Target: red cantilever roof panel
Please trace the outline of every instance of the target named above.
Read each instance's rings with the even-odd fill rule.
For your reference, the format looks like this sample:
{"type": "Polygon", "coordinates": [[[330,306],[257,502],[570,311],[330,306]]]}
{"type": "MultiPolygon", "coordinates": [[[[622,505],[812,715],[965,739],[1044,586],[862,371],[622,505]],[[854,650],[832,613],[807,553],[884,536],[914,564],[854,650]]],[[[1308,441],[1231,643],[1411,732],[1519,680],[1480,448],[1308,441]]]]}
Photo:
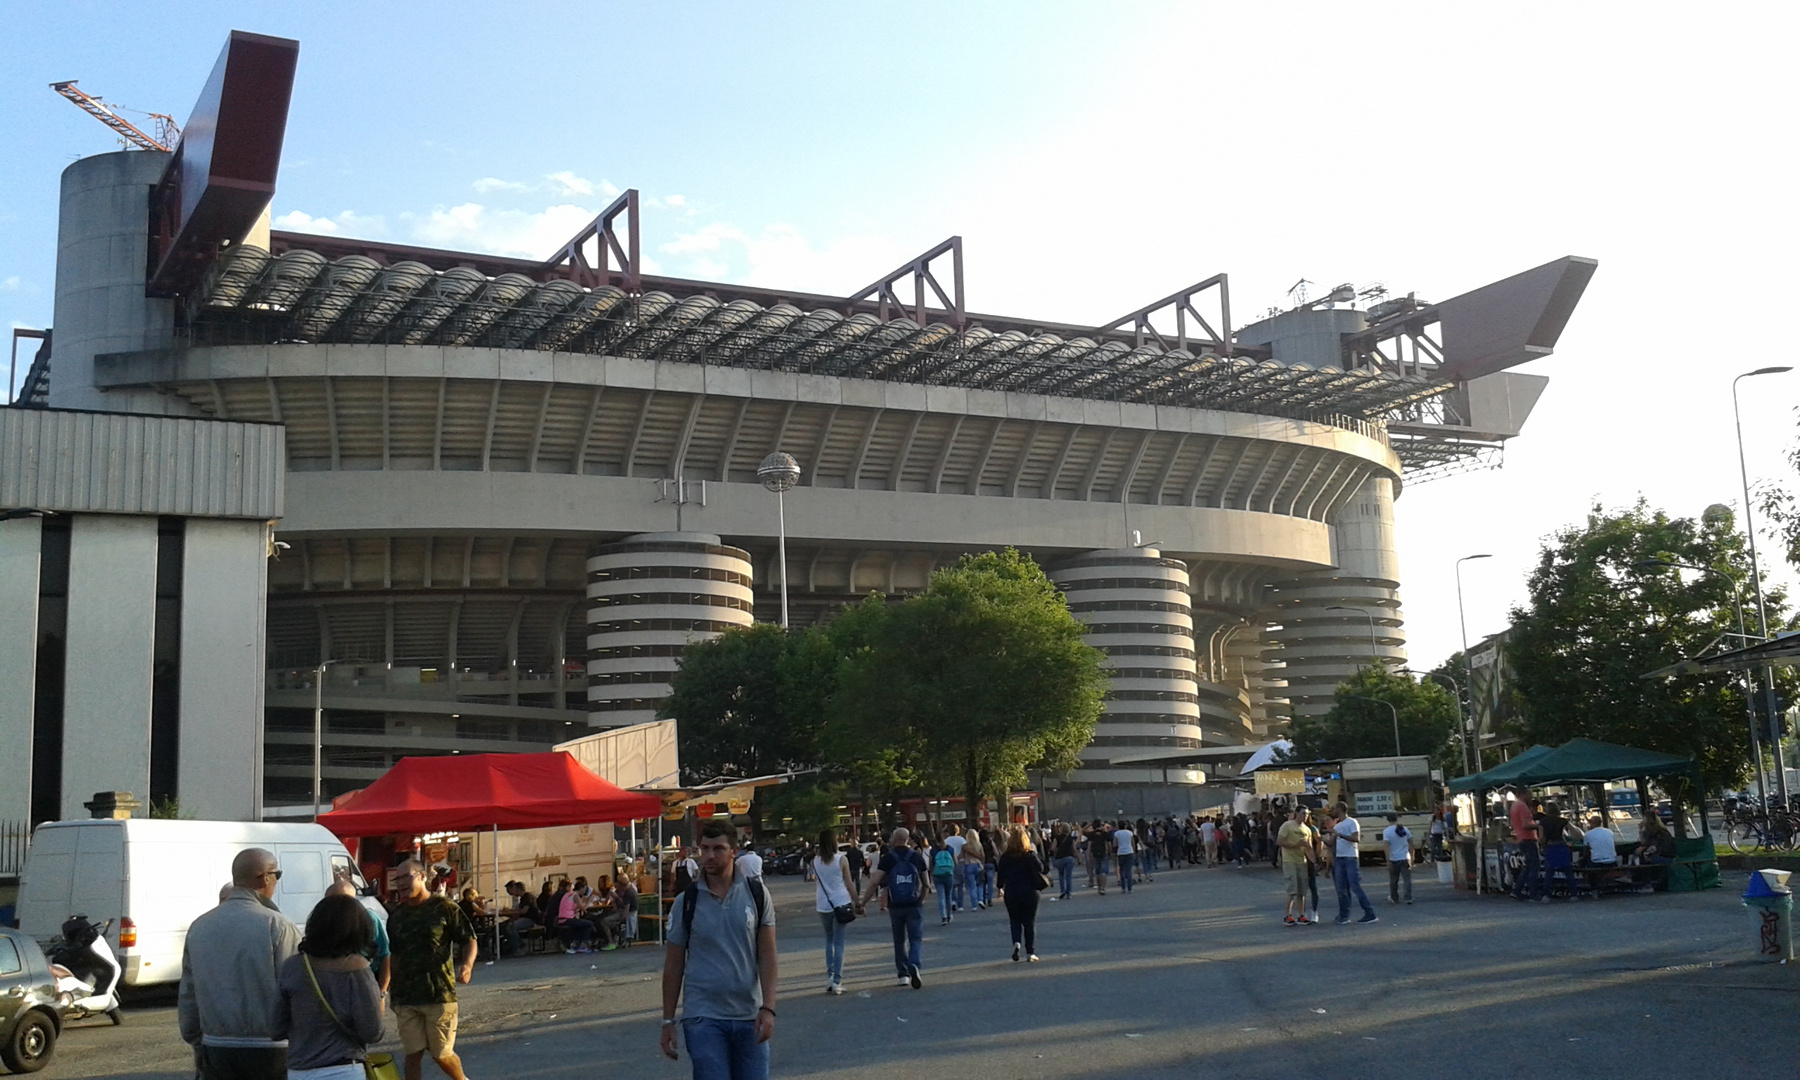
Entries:
{"type": "Polygon", "coordinates": [[[565,752],[522,754],[485,754],[403,758],[346,807],[323,814],[317,820],[339,836],[376,836],[395,833],[503,828],[510,829],[625,821],[659,816],[663,808],[659,796],[626,791],[588,771],[565,752]]]}

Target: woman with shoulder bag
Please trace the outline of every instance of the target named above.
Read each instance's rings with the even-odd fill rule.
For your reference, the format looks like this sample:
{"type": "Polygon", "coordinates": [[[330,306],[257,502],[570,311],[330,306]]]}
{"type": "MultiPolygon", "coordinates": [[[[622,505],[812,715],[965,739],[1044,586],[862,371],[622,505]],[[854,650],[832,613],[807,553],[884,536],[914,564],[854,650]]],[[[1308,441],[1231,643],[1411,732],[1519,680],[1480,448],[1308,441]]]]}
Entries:
{"type": "Polygon", "coordinates": [[[825,829],[819,835],[818,854],[812,859],[812,869],[816,884],[816,909],[819,914],[825,937],[825,953],[828,979],[827,994],[843,995],[842,972],[845,941],[845,926],[856,917],[848,859],[839,853],[835,830],[825,829]]]}
{"type": "Polygon", "coordinates": [[[373,928],[368,914],[356,897],[332,894],[319,901],[308,918],[298,952],[283,963],[278,972],[278,995],[271,1012],[271,1036],[288,1042],[288,1080],[362,1080],[366,1076],[397,1077],[390,1055],[375,1055],[383,1061],[367,1065],[366,1045],[382,1037],[384,1003],[373,972],[363,954],[373,942],[373,928]]]}
{"type": "Polygon", "coordinates": [[[1009,919],[1012,944],[1012,958],[1015,962],[1021,959],[1021,947],[1031,963],[1038,960],[1035,950],[1035,921],[1039,904],[1039,892],[1049,887],[1050,882],[1023,826],[1012,826],[1004,851],[996,860],[996,876],[1009,919]]]}

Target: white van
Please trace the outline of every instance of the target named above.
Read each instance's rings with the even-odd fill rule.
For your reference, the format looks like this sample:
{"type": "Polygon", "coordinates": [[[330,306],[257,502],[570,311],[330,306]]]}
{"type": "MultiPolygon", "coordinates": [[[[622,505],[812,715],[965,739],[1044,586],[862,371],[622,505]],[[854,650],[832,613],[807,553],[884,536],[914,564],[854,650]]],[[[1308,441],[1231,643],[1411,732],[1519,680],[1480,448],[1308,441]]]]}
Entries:
{"type": "MultiPolygon", "coordinates": [[[[108,935],[121,960],[127,986],[178,981],[186,933],[191,921],[217,904],[220,887],[231,880],[230,865],[238,851],[257,846],[275,852],[282,873],[274,899],[280,910],[301,927],[337,871],[350,874],[360,892],[366,891],[364,883],[343,843],[320,824],[308,824],[143,819],[48,822],[36,828],[21,879],[16,913],[20,929],[45,944],[59,936],[62,922],[73,914],[83,914],[96,924],[111,918],[115,924],[108,935]]],[[[370,898],[362,902],[383,918],[386,913],[370,898]]]]}

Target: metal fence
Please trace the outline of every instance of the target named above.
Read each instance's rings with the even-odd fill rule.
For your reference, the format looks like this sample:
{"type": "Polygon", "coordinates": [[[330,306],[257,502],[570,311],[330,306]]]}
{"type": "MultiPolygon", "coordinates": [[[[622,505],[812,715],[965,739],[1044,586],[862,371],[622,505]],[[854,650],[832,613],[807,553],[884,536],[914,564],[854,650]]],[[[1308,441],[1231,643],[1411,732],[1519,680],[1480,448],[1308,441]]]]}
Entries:
{"type": "Polygon", "coordinates": [[[16,876],[22,872],[30,842],[31,832],[28,823],[21,821],[0,821],[0,876],[16,876]]]}

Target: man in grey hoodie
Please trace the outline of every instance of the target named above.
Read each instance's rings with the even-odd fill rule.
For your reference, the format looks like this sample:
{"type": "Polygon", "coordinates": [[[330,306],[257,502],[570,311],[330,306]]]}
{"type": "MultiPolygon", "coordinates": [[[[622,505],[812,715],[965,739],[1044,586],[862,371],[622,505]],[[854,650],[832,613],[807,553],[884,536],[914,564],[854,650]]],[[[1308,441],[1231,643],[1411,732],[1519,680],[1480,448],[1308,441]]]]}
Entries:
{"type": "Polygon", "coordinates": [[[240,852],[232,862],[232,892],[216,907],[192,921],[187,932],[178,1002],[178,1021],[181,1038],[195,1048],[200,1080],[286,1080],[286,1043],[271,1037],[270,1010],[279,994],[277,974],[283,962],[296,953],[301,932],[271,901],[281,872],[273,852],[252,847],[240,852]]]}

